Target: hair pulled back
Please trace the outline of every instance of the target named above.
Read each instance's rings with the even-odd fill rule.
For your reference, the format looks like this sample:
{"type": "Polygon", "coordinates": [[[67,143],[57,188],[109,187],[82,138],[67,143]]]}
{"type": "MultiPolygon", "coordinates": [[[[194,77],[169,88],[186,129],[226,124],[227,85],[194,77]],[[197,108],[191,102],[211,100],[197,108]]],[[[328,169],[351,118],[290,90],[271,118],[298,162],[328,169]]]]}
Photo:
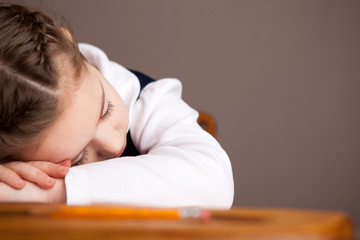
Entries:
{"type": "Polygon", "coordinates": [[[44,13],[18,5],[0,4],[0,162],[16,160],[21,160],[21,150],[34,147],[33,144],[45,130],[49,128],[61,111],[61,106],[59,98],[61,85],[59,81],[59,70],[56,64],[58,55],[66,55],[70,61],[74,74],[79,75],[82,68],[84,59],[79,51],[75,38],[67,36],[64,32],[63,26],[44,13]]]}

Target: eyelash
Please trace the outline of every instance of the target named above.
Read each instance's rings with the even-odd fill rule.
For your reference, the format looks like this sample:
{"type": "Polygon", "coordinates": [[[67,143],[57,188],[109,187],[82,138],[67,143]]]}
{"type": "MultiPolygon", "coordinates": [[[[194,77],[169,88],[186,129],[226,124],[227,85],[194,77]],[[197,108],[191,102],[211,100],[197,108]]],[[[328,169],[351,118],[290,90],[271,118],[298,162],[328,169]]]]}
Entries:
{"type": "Polygon", "coordinates": [[[71,166],[78,166],[84,164],[87,160],[88,162],[89,153],[87,149],[85,148],[83,152],[83,154],[80,160],[78,161],[74,164],[71,166]]]}
{"type": "Polygon", "coordinates": [[[101,118],[102,119],[107,119],[111,116],[112,110],[113,112],[114,107],[113,103],[109,101],[108,103],[108,107],[105,113],[101,118]]]}

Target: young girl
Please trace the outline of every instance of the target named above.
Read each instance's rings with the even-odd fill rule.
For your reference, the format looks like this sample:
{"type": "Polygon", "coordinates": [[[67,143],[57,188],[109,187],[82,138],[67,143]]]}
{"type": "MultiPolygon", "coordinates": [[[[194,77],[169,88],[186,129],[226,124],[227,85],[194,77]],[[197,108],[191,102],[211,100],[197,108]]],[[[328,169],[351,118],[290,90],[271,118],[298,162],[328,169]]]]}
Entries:
{"type": "Polygon", "coordinates": [[[44,13],[31,10],[22,6],[1,4],[0,9],[0,87],[1,100],[0,115],[0,202],[64,202],[71,204],[112,203],[139,206],[162,207],[175,207],[196,206],[212,208],[230,208],[233,200],[233,180],[230,162],[225,152],[213,137],[201,129],[197,122],[198,114],[181,99],[182,84],[176,79],[163,79],[152,82],[149,78],[136,72],[132,72],[118,64],[109,60],[103,51],[93,46],[85,44],[78,45],[69,27],[61,26],[44,13]]]}

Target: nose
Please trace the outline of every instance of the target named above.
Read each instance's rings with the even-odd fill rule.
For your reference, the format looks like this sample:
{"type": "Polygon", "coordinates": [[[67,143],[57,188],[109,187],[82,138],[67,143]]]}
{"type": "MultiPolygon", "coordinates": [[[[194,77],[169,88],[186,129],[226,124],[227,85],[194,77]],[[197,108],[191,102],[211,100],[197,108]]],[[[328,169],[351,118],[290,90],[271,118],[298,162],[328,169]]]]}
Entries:
{"type": "Polygon", "coordinates": [[[99,127],[96,132],[95,136],[91,142],[91,144],[93,148],[96,153],[101,159],[105,159],[113,157],[116,154],[120,151],[122,147],[123,141],[124,140],[120,133],[117,129],[111,127],[107,127],[103,126],[105,127],[99,127]]]}

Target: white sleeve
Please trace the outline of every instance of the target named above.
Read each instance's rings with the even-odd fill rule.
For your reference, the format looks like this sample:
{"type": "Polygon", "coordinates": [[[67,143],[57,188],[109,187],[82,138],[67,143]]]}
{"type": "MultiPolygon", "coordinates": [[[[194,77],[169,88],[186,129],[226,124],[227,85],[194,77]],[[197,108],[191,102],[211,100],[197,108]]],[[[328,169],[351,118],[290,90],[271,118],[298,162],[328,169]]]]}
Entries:
{"type": "Polygon", "coordinates": [[[175,79],[163,79],[150,84],[142,91],[140,98],[136,103],[133,110],[133,118],[130,130],[135,145],[143,155],[135,157],[124,157],[71,168],[65,179],[68,204],[112,203],[137,206],[160,207],[179,207],[194,206],[210,208],[230,208],[233,201],[234,189],[232,171],[230,161],[227,155],[216,140],[209,134],[201,129],[197,122],[198,113],[186,104],[181,98],[181,83],[175,79]]]}

